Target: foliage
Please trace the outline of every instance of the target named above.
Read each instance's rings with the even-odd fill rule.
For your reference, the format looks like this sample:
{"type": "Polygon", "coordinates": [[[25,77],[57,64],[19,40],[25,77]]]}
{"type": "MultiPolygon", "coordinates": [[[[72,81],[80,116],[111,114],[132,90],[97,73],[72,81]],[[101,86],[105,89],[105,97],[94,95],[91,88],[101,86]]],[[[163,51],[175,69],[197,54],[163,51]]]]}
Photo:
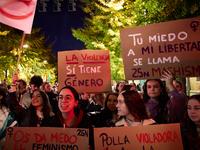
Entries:
{"type": "Polygon", "coordinates": [[[85,17],[85,23],[83,28],[73,29],[72,28],[73,36],[80,40],[84,42],[87,49],[97,49],[108,50],[110,51],[111,65],[111,75],[113,80],[118,81],[124,79],[124,72],[122,63],[120,41],[120,29],[125,28],[156,23],[179,19],[195,17],[200,15],[200,1],[196,0],[190,1],[192,0],[81,0],[85,5],[82,6],[83,11],[88,14],[88,17],[85,17]]]}
{"type": "MultiPolygon", "coordinates": [[[[19,78],[26,80],[28,84],[30,79],[33,75],[38,75],[42,76],[45,81],[49,76],[50,74],[51,76],[50,81],[54,84],[57,79],[56,78],[56,58],[52,52],[51,47],[53,43],[51,45],[47,45],[45,40],[44,35],[39,33],[40,29],[38,28],[36,29],[32,29],[32,33],[30,34],[26,34],[25,36],[24,45],[28,45],[28,48],[23,48],[21,55],[19,64],[18,68],[18,72],[19,78]],[[44,62],[46,59],[47,63],[44,62]]],[[[23,32],[19,30],[13,28],[2,24],[0,24],[0,76],[1,82],[5,77],[7,80],[8,84],[10,84],[12,80],[12,74],[16,71],[18,59],[18,57],[20,53],[20,49],[22,38],[23,32]]]]}

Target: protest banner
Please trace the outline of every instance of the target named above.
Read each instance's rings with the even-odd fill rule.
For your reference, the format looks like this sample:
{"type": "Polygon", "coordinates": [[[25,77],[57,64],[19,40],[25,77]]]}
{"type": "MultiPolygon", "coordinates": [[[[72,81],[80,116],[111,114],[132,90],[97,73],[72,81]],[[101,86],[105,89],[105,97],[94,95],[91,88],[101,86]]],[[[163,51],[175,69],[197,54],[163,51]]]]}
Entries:
{"type": "Polygon", "coordinates": [[[33,20],[35,12],[36,4],[37,4],[37,0],[1,0],[0,3],[0,22],[2,23],[10,26],[21,30],[25,32],[26,34],[30,34],[31,32],[33,20]]]}
{"type": "Polygon", "coordinates": [[[200,17],[195,17],[197,18],[184,19],[173,21],[141,26],[134,27],[121,29],[120,32],[121,44],[123,61],[124,65],[125,75],[126,80],[155,79],[160,78],[162,73],[167,69],[168,69],[173,73],[175,77],[196,77],[200,76],[200,27],[200,17]]]}
{"type": "Polygon", "coordinates": [[[73,128],[62,128],[42,127],[7,127],[6,132],[6,149],[9,150],[31,150],[29,149],[36,150],[41,149],[45,150],[60,149],[58,150],[64,149],[77,150],[79,149],[84,150],[88,150],[89,144],[89,129],[73,128]]]}
{"type": "Polygon", "coordinates": [[[160,125],[152,125],[142,126],[122,127],[100,128],[94,128],[94,130],[95,150],[148,150],[183,150],[182,140],[180,130],[180,124],[164,124],[160,125]]]}
{"type": "Polygon", "coordinates": [[[58,52],[58,77],[59,89],[60,89],[65,86],[70,86],[74,87],[77,91],[79,93],[83,92],[91,93],[106,92],[110,92],[111,90],[111,79],[110,62],[109,51],[107,50],[76,50],[72,51],[66,51],[58,52]]]}

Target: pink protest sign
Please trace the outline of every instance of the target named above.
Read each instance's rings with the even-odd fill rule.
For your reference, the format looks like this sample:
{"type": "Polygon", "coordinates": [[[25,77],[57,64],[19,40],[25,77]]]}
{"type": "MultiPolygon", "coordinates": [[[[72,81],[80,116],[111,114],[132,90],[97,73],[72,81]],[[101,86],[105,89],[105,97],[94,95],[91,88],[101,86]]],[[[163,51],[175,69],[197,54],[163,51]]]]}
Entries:
{"type": "Polygon", "coordinates": [[[111,90],[111,77],[110,64],[110,60],[109,51],[107,50],[75,50],[71,51],[66,51],[58,52],[58,77],[59,89],[60,89],[65,86],[71,86],[75,88],[78,92],[78,93],[85,92],[89,93],[110,92],[111,90]]]}
{"type": "Polygon", "coordinates": [[[6,132],[6,149],[9,150],[28,150],[33,149],[31,150],[44,149],[76,149],[87,150],[89,146],[89,129],[73,128],[62,128],[42,127],[7,127],[6,132]]]}
{"type": "Polygon", "coordinates": [[[161,125],[151,125],[141,126],[123,127],[101,128],[94,128],[94,130],[95,150],[158,150],[162,149],[163,150],[183,150],[182,140],[181,135],[180,128],[180,124],[163,124],[161,125]]]}
{"type": "Polygon", "coordinates": [[[37,0],[1,0],[0,3],[0,22],[10,26],[21,30],[28,34],[32,33],[31,32],[33,20],[35,12],[36,4],[37,4],[37,0]]]}
{"type": "Polygon", "coordinates": [[[161,23],[122,29],[120,31],[121,44],[123,61],[124,65],[125,75],[126,80],[151,79],[160,78],[162,73],[168,68],[176,77],[196,77],[200,76],[200,19],[198,16],[197,18],[183,19],[180,20],[161,23]]]}

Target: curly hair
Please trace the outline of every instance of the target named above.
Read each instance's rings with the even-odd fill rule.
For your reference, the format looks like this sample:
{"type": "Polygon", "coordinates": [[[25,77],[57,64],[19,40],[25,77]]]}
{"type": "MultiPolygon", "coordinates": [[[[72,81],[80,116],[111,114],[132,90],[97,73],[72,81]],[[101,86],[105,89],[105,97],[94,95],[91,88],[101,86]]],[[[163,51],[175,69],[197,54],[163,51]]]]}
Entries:
{"type": "Polygon", "coordinates": [[[167,107],[167,103],[170,99],[166,90],[166,88],[162,81],[159,79],[148,79],[145,83],[143,87],[143,99],[146,104],[147,102],[150,98],[147,92],[147,85],[148,81],[153,80],[157,81],[162,89],[162,91],[158,97],[158,102],[159,102],[157,106],[156,107],[157,115],[155,119],[156,122],[159,123],[167,123],[168,111],[167,107]]]}
{"type": "Polygon", "coordinates": [[[42,80],[41,76],[37,75],[33,75],[35,76],[31,77],[29,84],[33,84],[39,88],[43,83],[43,78],[42,80]]]}
{"type": "MultiPolygon", "coordinates": [[[[186,103],[186,107],[184,116],[182,121],[181,122],[181,126],[183,129],[182,134],[185,133],[183,134],[187,133],[187,138],[189,142],[189,146],[191,150],[196,149],[198,149],[200,146],[200,138],[198,134],[198,132],[196,128],[196,124],[192,121],[188,115],[187,108],[188,102],[192,99],[196,99],[200,104],[200,95],[194,95],[190,97],[189,98],[186,103]]],[[[185,144],[184,142],[183,144],[185,144]]]]}
{"type": "Polygon", "coordinates": [[[124,96],[124,101],[128,109],[133,117],[140,121],[145,119],[149,119],[149,116],[147,114],[145,105],[138,92],[133,90],[129,91],[122,92],[123,98],[124,96]]]}

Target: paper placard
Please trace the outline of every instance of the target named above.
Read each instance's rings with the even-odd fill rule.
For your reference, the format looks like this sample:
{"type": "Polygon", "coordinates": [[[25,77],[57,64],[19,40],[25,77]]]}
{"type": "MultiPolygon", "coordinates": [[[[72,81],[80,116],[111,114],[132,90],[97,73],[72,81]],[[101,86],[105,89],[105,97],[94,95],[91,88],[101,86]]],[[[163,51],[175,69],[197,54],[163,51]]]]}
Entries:
{"type": "Polygon", "coordinates": [[[58,77],[59,89],[60,89],[65,86],[71,86],[75,88],[78,92],[79,93],[83,92],[91,93],[106,92],[110,92],[111,90],[111,77],[110,64],[110,60],[109,51],[107,50],[73,50],[75,51],[70,51],[58,52],[58,77]]]}
{"type": "Polygon", "coordinates": [[[182,141],[180,130],[180,124],[163,124],[161,125],[155,125],[141,126],[123,127],[101,128],[94,128],[95,148],[95,150],[148,150],[183,150],[182,141]]]}
{"type": "Polygon", "coordinates": [[[7,127],[6,132],[6,149],[9,150],[28,150],[32,149],[33,150],[37,150],[42,149],[40,150],[60,149],[58,150],[65,149],[75,149],[73,150],[79,149],[84,150],[88,150],[89,144],[89,129],[71,128],[62,128],[42,127],[7,127]]]}
{"type": "Polygon", "coordinates": [[[161,23],[122,29],[120,31],[121,44],[123,61],[124,65],[125,75],[126,80],[154,79],[161,77],[163,70],[169,69],[173,73],[175,77],[196,77],[200,76],[200,19],[198,16],[197,18],[183,19],[180,20],[161,23]]]}

